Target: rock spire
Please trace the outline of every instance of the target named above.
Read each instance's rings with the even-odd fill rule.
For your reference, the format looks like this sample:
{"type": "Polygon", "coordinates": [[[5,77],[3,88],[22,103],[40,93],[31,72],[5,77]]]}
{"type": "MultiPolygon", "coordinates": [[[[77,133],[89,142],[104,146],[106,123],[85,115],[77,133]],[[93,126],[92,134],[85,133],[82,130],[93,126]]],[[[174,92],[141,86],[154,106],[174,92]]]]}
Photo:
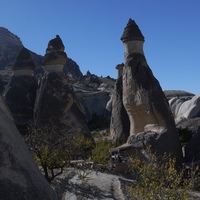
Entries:
{"type": "Polygon", "coordinates": [[[125,53],[124,57],[125,61],[125,65],[123,69],[123,104],[128,114],[130,121],[130,135],[127,142],[135,145],[138,147],[145,148],[150,145],[155,153],[156,151],[158,154],[169,153],[176,156],[179,163],[182,158],[181,148],[172,113],[169,107],[168,102],[160,85],[159,82],[154,76],[151,70],[148,65],[144,55],[142,47],[144,40],[140,30],[133,20],[130,19],[125,29],[121,39],[125,47],[125,53]]]}
{"type": "Polygon", "coordinates": [[[120,145],[126,142],[129,136],[130,124],[130,123],[127,112],[126,111],[123,104],[123,98],[122,93],[123,95],[122,77],[124,64],[123,63],[117,65],[116,68],[118,71],[118,76],[115,84],[113,93],[111,99],[112,97],[112,111],[110,127],[110,132],[113,144],[120,145]]]}
{"type": "Polygon", "coordinates": [[[66,53],[64,51],[64,46],[59,36],[55,36],[57,37],[49,41],[46,53],[44,59],[43,63],[43,67],[45,67],[45,71],[41,81],[40,86],[37,92],[36,100],[34,110],[34,120],[37,125],[49,125],[53,124],[57,127],[62,127],[63,129],[70,130],[73,134],[81,132],[81,134],[91,137],[88,127],[83,114],[80,108],[80,105],[72,86],[71,82],[69,80],[67,75],[63,72],[63,68],[65,63],[67,59],[66,53]]]}
{"type": "Polygon", "coordinates": [[[14,120],[15,123],[19,130],[21,134],[25,134],[27,126],[30,124],[33,119],[33,113],[36,95],[36,91],[38,86],[35,78],[33,75],[35,67],[32,60],[29,50],[23,47],[19,53],[13,68],[14,74],[11,78],[4,91],[3,92],[3,96],[13,116],[14,120]]]}

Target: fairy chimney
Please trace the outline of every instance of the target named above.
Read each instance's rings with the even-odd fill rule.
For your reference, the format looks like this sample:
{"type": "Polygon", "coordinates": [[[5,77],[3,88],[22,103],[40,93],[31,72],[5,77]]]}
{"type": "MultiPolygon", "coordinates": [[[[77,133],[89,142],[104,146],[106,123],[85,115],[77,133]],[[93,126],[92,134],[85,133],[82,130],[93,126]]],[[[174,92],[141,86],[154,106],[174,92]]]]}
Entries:
{"type": "Polygon", "coordinates": [[[57,36],[56,34],[56,38],[53,39],[49,41],[48,46],[46,50],[46,53],[43,60],[42,65],[44,70],[48,72],[63,72],[64,65],[66,64],[67,60],[67,56],[65,52],[64,51],[65,48],[61,39],[58,34],[57,36]]]}
{"type": "Polygon", "coordinates": [[[3,95],[4,99],[8,106],[11,112],[14,119],[14,121],[19,130],[21,134],[26,134],[27,132],[27,128],[33,119],[33,114],[36,95],[37,88],[38,86],[36,78],[33,76],[35,67],[30,54],[29,50],[23,47],[20,52],[13,67],[13,75],[10,80],[5,89],[3,92],[3,95]]]}
{"type": "Polygon", "coordinates": [[[23,47],[19,53],[15,62],[15,63],[13,67],[13,75],[16,76],[24,76],[22,75],[29,76],[33,76],[35,67],[30,54],[29,50],[24,47],[23,47]]]}
{"type": "Polygon", "coordinates": [[[158,154],[169,153],[176,156],[179,162],[181,160],[182,156],[180,143],[178,139],[178,135],[176,129],[174,119],[167,100],[158,81],[154,76],[146,61],[143,50],[144,37],[141,32],[139,28],[133,20],[129,19],[128,23],[121,38],[125,48],[125,52],[124,57],[125,61],[125,65],[123,69],[123,104],[128,114],[130,121],[130,135],[127,142],[135,145],[140,147],[144,149],[148,146],[151,146],[158,154]]]}

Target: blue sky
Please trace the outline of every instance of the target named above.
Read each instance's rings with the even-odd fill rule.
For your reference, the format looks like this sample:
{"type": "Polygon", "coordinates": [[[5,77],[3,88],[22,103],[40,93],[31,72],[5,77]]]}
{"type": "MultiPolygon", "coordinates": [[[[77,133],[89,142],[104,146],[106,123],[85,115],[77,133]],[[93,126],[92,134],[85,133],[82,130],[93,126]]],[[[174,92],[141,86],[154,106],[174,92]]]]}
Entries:
{"type": "Polygon", "coordinates": [[[88,69],[92,73],[102,76],[110,76],[116,78],[117,74],[115,67],[118,64],[124,62],[124,48],[120,38],[127,23],[129,18],[134,19],[145,37],[144,50],[147,61],[155,76],[159,81],[163,90],[176,89],[188,91],[196,94],[200,94],[200,10],[200,0],[115,0],[50,0],[46,1],[42,0],[0,0],[0,26],[5,27],[18,36],[19,36],[25,47],[41,55],[44,55],[49,40],[59,34],[65,46],[65,51],[70,58],[77,62],[84,75],[88,69]]]}

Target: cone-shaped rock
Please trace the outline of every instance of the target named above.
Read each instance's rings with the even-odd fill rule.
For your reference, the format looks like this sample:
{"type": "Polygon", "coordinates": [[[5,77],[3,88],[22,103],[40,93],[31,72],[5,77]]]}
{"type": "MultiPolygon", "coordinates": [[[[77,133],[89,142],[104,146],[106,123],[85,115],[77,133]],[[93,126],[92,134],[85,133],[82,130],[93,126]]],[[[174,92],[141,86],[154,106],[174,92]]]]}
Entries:
{"type": "Polygon", "coordinates": [[[17,58],[13,68],[14,72],[14,76],[11,77],[10,81],[6,87],[3,93],[3,96],[13,116],[14,120],[14,121],[20,132],[20,133],[25,134],[26,132],[26,127],[30,124],[33,119],[33,113],[37,87],[38,87],[37,82],[34,76],[32,76],[33,72],[34,66],[31,56],[29,52],[26,48],[22,48],[17,58]]]}
{"type": "Polygon", "coordinates": [[[49,64],[46,65],[46,70],[41,81],[39,89],[37,94],[34,113],[34,117],[36,124],[42,125],[47,125],[52,124],[58,127],[61,127],[66,130],[70,130],[73,134],[82,132],[80,133],[86,136],[91,137],[90,133],[88,129],[86,121],[83,114],[80,109],[79,102],[75,94],[67,75],[63,72],[61,70],[64,66],[67,57],[64,51],[64,47],[62,43],[60,38],[57,36],[56,38],[50,41],[48,45],[47,52],[44,58],[49,64]],[[51,54],[51,60],[46,60],[49,54],[51,54]],[[60,70],[56,69],[60,66],[60,70]],[[61,55],[61,61],[60,58],[58,55],[61,55]],[[48,69],[50,66],[51,70],[48,69]]]}
{"type": "Polygon", "coordinates": [[[129,20],[126,27],[125,28],[122,37],[121,35],[121,40],[124,42],[135,40],[138,41],[143,41],[144,43],[144,37],[141,32],[138,26],[135,22],[134,20],[130,19],[129,20]]]}
{"type": "Polygon", "coordinates": [[[34,64],[31,56],[29,50],[24,47],[23,47],[19,53],[17,57],[16,61],[14,65],[13,70],[30,70],[34,71],[35,67],[35,65],[34,64]]]}
{"type": "Polygon", "coordinates": [[[129,45],[129,49],[125,47],[125,65],[123,69],[123,103],[126,110],[128,114],[130,121],[130,136],[128,142],[140,148],[146,148],[147,146],[151,146],[151,148],[159,154],[168,153],[174,155],[180,164],[182,156],[181,148],[172,113],[169,107],[168,102],[157,79],[154,76],[146,61],[143,51],[142,46],[133,46],[136,44],[131,42],[141,42],[141,38],[136,39],[135,35],[142,35],[138,33],[139,28],[130,19],[127,26],[125,29],[122,39],[124,46],[129,45]],[[128,34],[128,37],[123,36],[128,34]],[[131,38],[130,42],[128,38],[131,38]],[[131,37],[131,33],[133,36],[131,37]]]}

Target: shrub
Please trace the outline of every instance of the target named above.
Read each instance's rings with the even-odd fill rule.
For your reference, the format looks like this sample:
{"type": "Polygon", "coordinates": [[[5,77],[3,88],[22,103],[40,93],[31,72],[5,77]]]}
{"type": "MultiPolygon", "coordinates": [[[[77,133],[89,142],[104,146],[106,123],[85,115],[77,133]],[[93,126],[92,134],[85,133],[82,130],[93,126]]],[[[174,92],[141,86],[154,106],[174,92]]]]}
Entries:
{"type": "Polygon", "coordinates": [[[131,163],[132,172],[135,176],[137,181],[129,188],[130,195],[132,199],[145,200],[150,199],[155,200],[153,199],[160,200],[185,200],[189,198],[188,190],[192,187],[190,179],[184,178],[183,170],[177,170],[175,165],[176,163],[176,159],[170,157],[165,155],[163,158],[162,162],[158,162],[156,156],[151,154],[150,162],[146,163],[146,164],[141,161],[137,158],[131,159],[131,163]]]}
{"type": "Polygon", "coordinates": [[[73,145],[75,148],[75,152],[73,154],[73,158],[74,156],[78,157],[82,157],[80,158],[84,159],[91,155],[91,152],[94,147],[94,141],[90,138],[88,138],[83,135],[76,135],[78,136],[74,136],[73,141],[73,145]]]}
{"type": "Polygon", "coordinates": [[[109,151],[112,146],[112,142],[107,139],[103,139],[103,140],[96,141],[96,143],[95,147],[92,151],[92,155],[91,157],[92,161],[96,162],[94,163],[106,164],[108,161],[109,151]]]}

